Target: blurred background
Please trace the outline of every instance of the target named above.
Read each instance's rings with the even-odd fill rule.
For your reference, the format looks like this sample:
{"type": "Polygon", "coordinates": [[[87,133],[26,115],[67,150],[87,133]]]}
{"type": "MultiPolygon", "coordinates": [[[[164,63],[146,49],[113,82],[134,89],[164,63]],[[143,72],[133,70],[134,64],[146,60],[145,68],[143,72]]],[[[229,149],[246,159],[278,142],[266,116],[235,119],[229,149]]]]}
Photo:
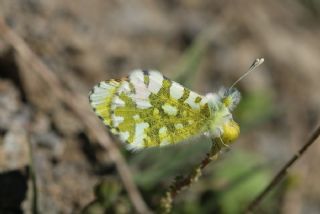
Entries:
{"type": "MultiPolygon", "coordinates": [[[[0,26],[0,213],[27,213],[39,211],[45,213],[134,213],[135,209],[119,175],[119,168],[99,140],[99,133],[108,131],[94,115],[86,99],[88,92],[97,82],[107,79],[125,77],[133,68],[158,69],[168,77],[175,80],[201,94],[215,92],[222,86],[228,87],[245,72],[255,58],[264,57],[266,62],[237,86],[244,97],[233,115],[241,127],[241,135],[231,149],[207,167],[199,181],[179,195],[174,202],[172,213],[240,213],[266,185],[274,175],[304,143],[319,121],[320,111],[320,2],[316,0],[254,1],[170,0],[158,1],[90,0],[69,1],[29,0],[0,0],[0,21],[6,22],[0,26]],[[101,131],[95,135],[82,117],[94,117],[92,124],[99,126],[101,131]],[[36,54],[33,58],[29,56],[28,47],[36,54]],[[35,66],[41,59],[45,66],[35,66]],[[67,93],[71,99],[60,98],[67,93]]],[[[162,196],[177,176],[186,174],[203,158],[210,148],[210,142],[204,138],[174,146],[132,153],[125,150],[116,138],[108,138],[106,143],[122,155],[134,181],[148,207],[153,211],[157,210],[162,196]]],[[[319,139],[290,171],[288,175],[259,206],[256,213],[320,213],[320,154],[319,139]]]]}

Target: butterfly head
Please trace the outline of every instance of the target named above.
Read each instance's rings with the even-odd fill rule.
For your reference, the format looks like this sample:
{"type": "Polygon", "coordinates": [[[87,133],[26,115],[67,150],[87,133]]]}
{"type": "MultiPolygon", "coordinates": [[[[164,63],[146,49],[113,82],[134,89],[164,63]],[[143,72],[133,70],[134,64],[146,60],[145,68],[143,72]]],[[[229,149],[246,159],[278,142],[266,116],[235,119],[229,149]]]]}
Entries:
{"type": "MultiPolygon", "coordinates": [[[[217,136],[226,144],[230,144],[232,142],[237,139],[240,133],[240,127],[232,118],[231,110],[232,112],[238,104],[241,98],[240,93],[237,89],[234,88],[237,84],[239,82],[264,62],[264,58],[257,58],[252,64],[249,68],[248,71],[232,84],[230,88],[221,90],[218,94],[218,98],[216,101],[217,105],[215,105],[217,111],[217,115],[221,114],[220,115],[220,119],[218,115],[218,120],[223,124],[219,126],[220,133],[221,134],[217,136]]],[[[211,126],[211,129],[215,127],[211,126]]],[[[215,123],[212,124],[215,125],[215,123]]]]}
{"type": "Polygon", "coordinates": [[[235,109],[239,102],[241,98],[240,93],[237,89],[233,88],[227,89],[222,89],[216,94],[211,94],[211,93],[207,95],[208,103],[211,110],[212,119],[210,121],[210,133],[213,138],[220,138],[225,144],[229,144],[236,140],[240,133],[240,127],[233,119],[231,111],[235,109]]]}
{"type": "MultiPolygon", "coordinates": [[[[228,144],[231,143],[237,139],[240,133],[240,128],[238,124],[233,120],[231,115],[231,119],[227,120],[222,126],[222,131],[220,136],[224,143],[228,144]]],[[[240,101],[241,97],[240,93],[237,89],[233,88],[229,88],[229,89],[222,91],[220,96],[221,98],[221,102],[225,108],[227,108],[230,112],[234,110],[240,101]]]]}
{"type": "Polygon", "coordinates": [[[228,88],[230,89],[224,89],[219,92],[220,93],[221,101],[225,107],[229,109],[230,111],[234,110],[236,106],[237,106],[240,101],[241,97],[240,93],[237,89],[233,88],[228,88]]]}

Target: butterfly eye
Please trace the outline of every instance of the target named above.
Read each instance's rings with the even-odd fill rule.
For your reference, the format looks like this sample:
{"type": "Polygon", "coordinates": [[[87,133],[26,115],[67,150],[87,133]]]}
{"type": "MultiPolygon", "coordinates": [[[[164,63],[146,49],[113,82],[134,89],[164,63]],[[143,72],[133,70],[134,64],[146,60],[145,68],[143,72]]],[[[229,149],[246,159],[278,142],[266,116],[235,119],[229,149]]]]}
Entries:
{"type": "Polygon", "coordinates": [[[223,129],[223,133],[221,137],[221,138],[225,144],[229,144],[236,140],[238,137],[240,133],[240,128],[238,124],[235,121],[231,120],[230,121],[224,124],[222,128],[223,129]]]}
{"type": "Polygon", "coordinates": [[[228,96],[224,98],[223,99],[222,101],[224,105],[228,108],[233,104],[233,101],[231,96],[228,96]]]}
{"type": "Polygon", "coordinates": [[[231,89],[226,90],[221,98],[221,100],[225,107],[227,107],[230,111],[234,110],[236,106],[237,106],[241,98],[240,92],[237,89],[233,88],[231,89]]]}

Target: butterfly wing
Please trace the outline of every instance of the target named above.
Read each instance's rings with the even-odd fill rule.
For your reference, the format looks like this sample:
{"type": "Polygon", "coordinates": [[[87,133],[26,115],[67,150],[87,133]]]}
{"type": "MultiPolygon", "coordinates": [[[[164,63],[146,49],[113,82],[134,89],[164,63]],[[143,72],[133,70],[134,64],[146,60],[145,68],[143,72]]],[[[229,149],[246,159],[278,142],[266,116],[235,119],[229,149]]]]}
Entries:
{"type": "Polygon", "coordinates": [[[90,102],[96,113],[111,129],[112,132],[120,136],[120,139],[126,143],[130,149],[134,150],[156,146],[160,146],[172,144],[185,140],[193,136],[200,134],[204,131],[206,123],[210,115],[210,113],[206,99],[202,96],[185,88],[179,84],[170,80],[157,71],[149,71],[135,70],[130,74],[128,78],[117,82],[113,80],[101,83],[94,87],[90,96],[90,102]],[[105,84],[109,85],[106,88],[105,84]],[[105,91],[103,93],[102,87],[105,91]]]}

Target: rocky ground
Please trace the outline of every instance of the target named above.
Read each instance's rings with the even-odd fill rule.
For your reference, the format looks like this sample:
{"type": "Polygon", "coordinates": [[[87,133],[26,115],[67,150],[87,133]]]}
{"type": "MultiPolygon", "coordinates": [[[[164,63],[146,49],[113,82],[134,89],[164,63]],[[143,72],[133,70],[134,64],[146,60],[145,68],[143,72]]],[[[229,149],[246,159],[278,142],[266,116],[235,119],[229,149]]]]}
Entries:
{"type": "MultiPolygon", "coordinates": [[[[85,98],[94,84],[104,79],[124,77],[134,68],[149,68],[161,70],[165,75],[182,83],[200,93],[215,91],[222,85],[228,86],[244,73],[254,58],[264,56],[266,63],[237,86],[244,97],[234,116],[241,125],[242,133],[239,140],[220,161],[210,166],[198,183],[178,197],[173,211],[177,213],[234,213],[242,209],[284,164],[304,142],[319,122],[320,112],[319,82],[320,78],[320,27],[319,23],[320,5],[315,1],[223,1],[197,0],[175,1],[110,1],[95,0],[89,1],[9,0],[0,0],[0,18],[35,54],[50,71],[47,72],[25,53],[15,38],[7,35],[7,30],[0,26],[0,213],[24,212],[31,213],[34,201],[42,213],[98,213],[104,210],[109,213],[131,213],[134,209],[119,176],[118,166],[99,140],[98,134],[90,129],[81,114],[94,114],[85,98]],[[37,196],[35,200],[33,187],[36,182],[37,196]],[[232,186],[238,179],[240,184],[232,186]]],[[[115,138],[107,138],[107,145],[121,152],[146,203],[151,209],[157,209],[159,199],[175,176],[185,173],[201,159],[208,149],[208,144],[191,143],[169,148],[132,153],[126,151],[115,138]]],[[[290,171],[288,178],[273,192],[274,199],[270,198],[259,209],[264,213],[316,213],[320,211],[320,188],[318,184],[320,173],[318,169],[320,146],[317,142],[290,171]]],[[[90,124],[99,124],[98,120],[90,124]]]]}

